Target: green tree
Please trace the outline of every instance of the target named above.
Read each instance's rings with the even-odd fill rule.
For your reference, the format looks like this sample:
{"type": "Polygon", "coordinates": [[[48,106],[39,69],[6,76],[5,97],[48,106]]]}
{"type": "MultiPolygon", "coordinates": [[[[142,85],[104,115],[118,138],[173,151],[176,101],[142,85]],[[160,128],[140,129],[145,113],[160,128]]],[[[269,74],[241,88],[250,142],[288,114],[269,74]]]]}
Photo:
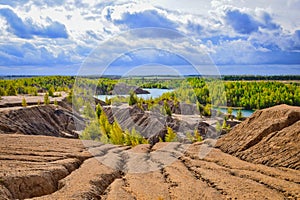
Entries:
{"type": "Polygon", "coordinates": [[[230,115],[232,115],[233,109],[232,111],[232,107],[228,107],[227,109],[227,113],[230,115]]]}
{"type": "Polygon", "coordinates": [[[222,129],[227,129],[227,125],[226,120],[224,120],[222,125],[222,129]]]}
{"type": "Polygon", "coordinates": [[[45,105],[49,105],[50,103],[50,101],[48,93],[45,93],[44,98],[44,103],[45,105]]]}
{"type": "Polygon", "coordinates": [[[102,108],[100,104],[97,104],[96,109],[96,113],[98,120],[100,117],[102,112],[102,108]]]}
{"type": "Polygon", "coordinates": [[[111,99],[109,99],[106,95],[105,99],[105,103],[108,105],[111,105],[112,102],[111,99]]]}
{"type": "Polygon", "coordinates": [[[1,86],[0,88],[0,97],[3,96],[5,96],[5,91],[1,86]]]}
{"type": "Polygon", "coordinates": [[[84,113],[85,117],[90,118],[95,118],[95,110],[94,110],[89,102],[86,102],[83,110],[83,115],[84,113]]]}
{"type": "Polygon", "coordinates": [[[25,98],[23,96],[22,103],[22,107],[27,107],[27,103],[25,98]]]}
{"type": "Polygon", "coordinates": [[[186,133],[186,137],[190,142],[194,142],[194,138],[192,134],[189,132],[186,133]]]}
{"type": "Polygon", "coordinates": [[[169,116],[172,116],[172,112],[169,105],[165,99],[163,107],[164,109],[165,114],[169,116]]]}
{"type": "Polygon", "coordinates": [[[129,101],[129,105],[131,106],[136,104],[137,102],[137,95],[132,91],[130,91],[129,101]]]}
{"type": "Polygon", "coordinates": [[[92,122],[88,124],[82,133],[80,137],[81,139],[90,140],[95,140],[99,141],[101,136],[100,124],[99,124],[98,120],[93,120],[92,122]]]}
{"type": "Polygon", "coordinates": [[[243,115],[241,110],[239,109],[237,112],[237,119],[240,120],[243,118],[243,115]]]}
{"type": "Polygon", "coordinates": [[[217,121],[216,124],[216,129],[217,131],[221,131],[222,129],[222,127],[219,121],[217,121]]]}
{"type": "Polygon", "coordinates": [[[49,96],[54,97],[54,91],[55,91],[53,86],[51,86],[48,91],[49,95],[49,96]]]}
{"type": "Polygon", "coordinates": [[[177,142],[178,140],[177,135],[173,130],[171,127],[167,127],[167,133],[165,137],[165,141],[168,142],[177,142]]]}
{"type": "Polygon", "coordinates": [[[111,143],[113,144],[120,145],[124,145],[125,142],[123,132],[120,126],[116,120],[115,120],[111,127],[110,138],[111,143]]]}
{"type": "Polygon", "coordinates": [[[7,89],[6,92],[7,95],[10,96],[16,96],[17,95],[17,91],[15,87],[14,86],[10,84],[7,89]]]}
{"type": "Polygon", "coordinates": [[[203,109],[203,115],[206,116],[211,116],[211,104],[206,104],[203,109]]]}
{"type": "Polygon", "coordinates": [[[195,129],[194,132],[194,138],[196,139],[193,139],[197,142],[198,142],[202,141],[202,137],[199,132],[198,129],[195,129]]]}
{"type": "Polygon", "coordinates": [[[227,125],[226,120],[224,120],[222,125],[222,129],[228,131],[229,131],[231,127],[229,126],[231,125],[227,125]]]}
{"type": "Polygon", "coordinates": [[[72,104],[73,94],[73,90],[70,90],[69,94],[68,92],[67,101],[68,103],[72,104]]]}
{"type": "Polygon", "coordinates": [[[221,110],[220,109],[219,107],[217,110],[217,116],[221,116],[222,114],[221,110]]]}

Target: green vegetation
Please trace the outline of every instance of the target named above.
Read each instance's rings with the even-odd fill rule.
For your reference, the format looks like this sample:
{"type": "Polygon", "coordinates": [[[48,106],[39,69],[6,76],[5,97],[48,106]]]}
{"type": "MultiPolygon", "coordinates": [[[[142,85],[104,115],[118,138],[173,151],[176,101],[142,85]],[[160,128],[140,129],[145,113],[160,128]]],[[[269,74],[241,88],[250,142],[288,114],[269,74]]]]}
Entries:
{"type": "Polygon", "coordinates": [[[50,101],[48,93],[45,93],[44,98],[44,103],[45,105],[49,105],[50,103],[50,101]]]}
{"type": "Polygon", "coordinates": [[[233,109],[232,111],[232,107],[228,107],[227,110],[227,114],[232,115],[233,109]]]}
{"type": "Polygon", "coordinates": [[[17,91],[15,87],[11,84],[9,86],[8,84],[6,91],[6,95],[11,96],[16,96],[17,95],[17,91]]]}
{"type": "Polygon", "coordinates": [[[218,132],[222,130],[222,127],[219,121],[216,122],[216,127],[215,127],[218,132]]]}
{"type": "Polygon", "coordinates": [[[199,142],[203,140],[202,137],[197,129],[195,129],[194,132],[194,140],[195,142],[199,142]]]}
{"type": "Polygon", "coordinates": [[[229,126],[231,125],[227,125],[226,120],[224,120],[222,125],[222,129],[228,131],[229,131],[231,127],[229,126]]]}
{"type": "Polygon", "coordinates": [[[54,105],[57,106],[58,106],[58,103],[56,99],[54,99],[54,105]]]}
{"type": "Polygon", "coordinates": [[[125,144],[131,146],[135,146],[139,144],[148,144],[148,141],[137,132],[136,131],[134,127],[131,131],[131,132],[128,130],[125,131],[125,144]]]}
{"type": "Polygon", "coordinates": [[[129,102],[128,104],[131,106],[137,103],[138,101],[137,95],[132,91],[130,91],[129,102]]]}
{"type": "Polygon", "coordinates": [[[172,116],[172,112],[168,103],[165,99],[164,102],[164,106],[163,104],[164,112],[166,115],[171,117],[172,116]]]}
{"type": "Polygon", "coordinates": [[[189,133],[191,132],[186,133],[186,137],[189,141],[193,143],[195,142],[199,142],[203,140],[203,139],[198,130],[196,129],[195,129],[193,134],[189,133]]]}
{"type": "Polygon", "coordinates": [[[237,111],[237,116],[235,117],[239,120],[241,120],[243,117],[242,111],[240,109],[237,111]]]}
{"type": "Polygon", "coordinates": [[[97,104],[96,109],[96,115],[98,119],[100,118],[102,111],[101,105],[99,104],[97,104]]]}
{"type": "MultiPolygon", "coordinates": [[[[45,93],[44,98],[45,105],[50,104],[50,98],[63,91],[68,92],[67,101],[72,104],[77,111],[80,111],[89,122],[81,137],[81,138],[101,141],[105,143],[110,143],[122,145],[135,145],[148,142],[134,128],[130,130],[123,130],[116,120],[110,123],[100,105],[94,106],[92,105],[94,101],[93,95],[106,94],[112,94],[115,85],[119,83],[124,83],[146,88],[165,88],[174,89],[174,91],[165,93],[157,98],[151,98],[146,100],[138,97],[135,93],[131,91],[129,97],[117,97],[105,100],[106,104],[116,104],[127,103],[132,106],[136,105],[143,110],[149,110],[156,109],[168,116],[172,117],[172,110],[177,109],[180,103],[195,104],[200,112],[200,115],[209,116],[214,113],[211,107],[228,106],[228,114],[232,115],[232,109],[260,109],[284,103],[290,105],[300,106],[300,83],[296,81],[291,81],[279,82],[279,77],[275,76],[266,78],[253,76],[246,76],[238,78],[234,76],[229,76],[223,77],[224,82],[197,77],[182,79],[171,79],[165,80],[161,79],[133,78],[118,80],[114,79],[102,78],[80,77],[75,80],[75,77],[69,76],[48,76],[43,77],[23,78],[11,80],[0,80],[0,96],[25,94],[36,95],[39,93],[45,93]],[[260,80],[258,81],[247,81],[249,80],[260,80]],[[73,86],[76,80],[76,87],[73,86]]],[[[168,126],[165,141],[178,141],[176,133],[168,126]]],[[[192,133],[187,133],[187,137],[191,142],[201,141],[202,138],[197,130],[192,133]]],[[[224,119],[223,123],[217,122],[216,126],[217,130],[229,130],[230,128],[224,119]]],[[[289,80],[299,80],[300,77],[294,76],[286,76],[282,79],[289,80]]],[[[238,110],[237,117],[239,120],[243,118],[241,110],[238,110]]],[[[26,99],[22,100],[22,106],[27,105],[26,99]]],[[[219,109],[216,116],[222,116],[219,109]]],[[[53,103],[57,104],[56,99],[53,103]]]]}
{"type": "Polygon", "coordinates": [[[196,78],[190,78],[189,81],[194,89],[195,95],[197,99],[200,104],[205,105],[211,103],[223,105],[227,105],[231,107],[242,107],[246,109],[259,109],[274,106],[280,104],[286,104],[291,105],[300,106],[300,83],[287,83],[271,81],[232,81],[224,82],[225,89],[223,93],[217,93],[222,91],[217,89],[217,87],[210,89],[211,85],[209,81],[205,82],[204,83],[204,79],[196,78]],[[227,99],[226,103],[222,101],[227,99]],[[221,102],[217,102],[220,98],[221,102]]]}
{"type": "MultiPolygon", "coordinates": [[[[123,131],[116,119],[115,119],[113,123],[110,123],[105,113],[102,109],[99,103],[96,107],[96,115],[94,112],[94,117],[84,130],[81,136],[81,139],[93,140],[100,141],[104,143],[109,143],[119,145],[127,145],[134,146],[140,144],[145,144],[149,142],[139,134],[134,128],[130,131],[129,130],[123,131]]],[[[91,117],[93,116],[88,116],[91,117]]]]}
{"type": "Polygon", "coordinates": [[[234,81],[245,80],[249,81],[258,80],[264,80],[264,81],[268,80],[275,81],[273,80],[282,81],[284,80],[289,81],[296,80],[300,80],[300,76],[298,75],[283,75],[285,76],[279,75],[281,76],[275,75],[271,76],[267,76],[243,75],[227,75],[223,77],[223,80],[228,81],[234,81]]]}
{"type": "Polygon", "coordinates": [[[90,103],[87,102],[84,106],[83,113],[83,114],[86,118],[93,119],[95,118],[95,114],[96,114],[94,109],[93,108],[90,103]]]}
{"type": "Polygon", "coordinates": [[[167,133],[165,137],[165,141],[168,142],[177,142],[178,140],[177,135],[173,130],[171,127],[167,127],[167,133]]]}
{"type": "Polygon", "coordinates": [[[27,107],[27,103],[25,98],[23,96],[22,103],[22,107],[27,107]]]}
{"type": "Polygon", "coordinates": [[[50,96],[54,96],[54,92],[65,91],[69,91],[72,87],[74,83],[75,79],[75,77],[71,76],[43,76],[45,77],[40,76],[42,77],[22,78],[10,80],[0,80],[0,96],[14,96],[18,94],[27,94],[34,95],[36,96],[38,92],[48,92],[50,96]]]}
{"type": "MultiPolygon", "coordinates": [[[[176,90],[171,94],[166,94],[156,101],[163,100],[161,101],[173,99],[180,102],[193,103],[199,102],[203,107],[208,104],[212,104],[213,106],[220,105],[234,107],[241,107],[247,109],[260,109],[284,103],[290,105],[300,106],[300,83],[290,81],[280,82],[273,80],[300,80],[300,76],[225,76],[223,78],[224,82],[220,82],[216,85],[216,81],[202,78],[172,79],[165,80],[161,79],[149,79],[145,78],[137,79],[128,79],[114,80],[106,78],[97,78],[80,77],[76,79],[76,97],[85,95],[89,93],[89,89],[94,91],[96,95],[101,94],[110,94],[117,83],[123,82],[129,85],[134,85],[147,88],[172,88],[176,90]],[[245,80],[260,80],[258,81],[243,81],[245,80]]],[[[75,81],[75,77],[71,76],[47,76],[43,77],[23,78],[11,80],[0,80],[0,96],[10,95],[25,94],[36,95],[40,92],[48,92],[48,96],[54,96],[55,92],[59,92],[63,91],[67,92],[71,90],[75,81]]],[[[138,99],[132,94],[128,104],[132,105],[137,103],[138,99]]],[[[202,114],[210,115],[208,106],[202,114]]],[[[106,103],[111,104],[110,100],[107,99],[106,103]]],[[[80,104],[81,100],[74,102],[80,104]]],[[[79,108],[84,105],[78,105],[79,108]]],[[[150,104],[149,101],[144,103],[150,104]]],[[[70,97],[67,98],[71,101],[70,97]]]]}
{"type": "Polygon", "coordinates": [[[51,86],[48,91],[49,96],[54,97],[54,88],[55,87],[51,86]]]}

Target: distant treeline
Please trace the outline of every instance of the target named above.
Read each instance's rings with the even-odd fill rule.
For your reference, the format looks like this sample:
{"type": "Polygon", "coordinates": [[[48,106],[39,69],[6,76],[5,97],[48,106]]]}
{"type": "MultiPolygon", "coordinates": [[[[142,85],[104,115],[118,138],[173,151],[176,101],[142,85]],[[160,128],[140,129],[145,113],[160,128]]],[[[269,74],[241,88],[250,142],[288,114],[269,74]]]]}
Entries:
{"type": "MultiPolygon", "coordinates": [[[[27,94],[36,95],[40,92],[47,92],[50,96],[55,92],[64,91],[69,92],[73,87],[76,80],[77,87],[76,94],[87,94],[88,90],[92,90],[94,95],[105,94],[111,94],[115,85],[121,82],[129,85],[133,85],[146,88],[172,88],[178,97],[177,101],[184,101],[188,103],[195,103],[194,99],[201,105],[206,106],[207,104],[218,105],[225,105],[235,107],[242,107],[248,109],[259,109],[285,103],[289,105],[300,106],[300,83],[295,81],[289,82],[279,82],[283,80],[300,80],[300,76],[293,76],[227,76],[223,77],[225,81],[220,81],[217,85],[213,79],[206,79],[198,77],[183,79],[163,80],[132,79],[120,80],[105,78],[94,79],[88,78],[80,78],[72,76],[51,76],[23,78],[8,80],[0,80],[0,96],[10,95],[27,94]]],[[[167,95],[164,100],[168,100],[167,95]]],[[[169,93],[170,97],[173,95],[169,93]]]]}
{"type": "Polygon", "coordinates": [[[37,95],[37,93],[41,92],[45,92],[52,93],[58,91],[69,91],[73,86],[75,79],[75,77],[71,76],[41,76],[37,77],[25,78],[7,79],[4,79],[0,80],[0,96],[12,96],[20,94],[26,94],[37,95]]]}
{"type": "Polygon", "coordinates": [[[222,77],[222,79],[225,81],[232,81],[245,80],[249,81],[254,80],[283,80],[281,81],[287,80],[285,81],[294,80],[300,80],[300,75],[279,75],[267,76],[249,75],[227,75],[222,77]]]}
{"type": "Polygon", "coordinates": [[[277,81],[226,81],[219,83],[218,88],[214,82],[210,83],[210,82],[204,79],[198,78],[190,78],[189,82],[194,89],[194,94],[200,103],[204,105],[212,103],[213,104],[225,105],[233,107],[242,107],[246,109],[260,109],[270,107],[281,104],[285,104],[297,106],[300,106],[300,85],[297,83],[285,83],[277,81]]]}

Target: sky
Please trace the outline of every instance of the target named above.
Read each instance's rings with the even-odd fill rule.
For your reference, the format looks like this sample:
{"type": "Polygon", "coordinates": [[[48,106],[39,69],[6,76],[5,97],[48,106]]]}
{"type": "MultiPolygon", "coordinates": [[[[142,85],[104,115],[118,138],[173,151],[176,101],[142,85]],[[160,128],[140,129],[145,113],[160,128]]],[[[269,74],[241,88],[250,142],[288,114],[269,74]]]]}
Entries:
{"type": "Polygon", "coordinates": [[[286,66],[291,65],[300,65],[300,0],[255,0],[251,1],[241,0],[176,0],[128,1],[120,0],[116,1],[74,0],[0,0],[0,75],[15,74],[76,74],[84,67],[88,65],[100,66],[107,65],[115,66],[119,69],[131,66],[155,64],[173,66],[184,66],[190,63],[197,65],[213,63],[218,66],[224,65],[228,66],[233,65],[245,68],[250,65],[268,65],[271,69],[273,64],[286,66]]]}

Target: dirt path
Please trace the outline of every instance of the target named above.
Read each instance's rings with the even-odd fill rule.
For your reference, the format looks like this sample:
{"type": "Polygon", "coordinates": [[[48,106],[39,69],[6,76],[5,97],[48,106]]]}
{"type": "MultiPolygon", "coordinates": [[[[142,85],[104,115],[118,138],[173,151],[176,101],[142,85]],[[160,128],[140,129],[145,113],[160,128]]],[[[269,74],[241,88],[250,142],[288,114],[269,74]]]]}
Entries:
{"type": "MultiPolygon", "coordinates": [[[[22,101],[24,97],[28,106],[36,106],[39,101],[41,105],[42,104],[44,103],[44,93],[40,93],[36,96],[25,95],[11,96],[2,96],[0,100],[0,112],[6,110],[11,110],[18,109],[22,108],[22,101]]],[[[56,97],[49,97],[50,103],[53,104],[55,99],[58,102],[62,101],[63,99],[67,97],[68,94],[65,92],[58,92],[54,94],[58,96],[56,97]]]]}

